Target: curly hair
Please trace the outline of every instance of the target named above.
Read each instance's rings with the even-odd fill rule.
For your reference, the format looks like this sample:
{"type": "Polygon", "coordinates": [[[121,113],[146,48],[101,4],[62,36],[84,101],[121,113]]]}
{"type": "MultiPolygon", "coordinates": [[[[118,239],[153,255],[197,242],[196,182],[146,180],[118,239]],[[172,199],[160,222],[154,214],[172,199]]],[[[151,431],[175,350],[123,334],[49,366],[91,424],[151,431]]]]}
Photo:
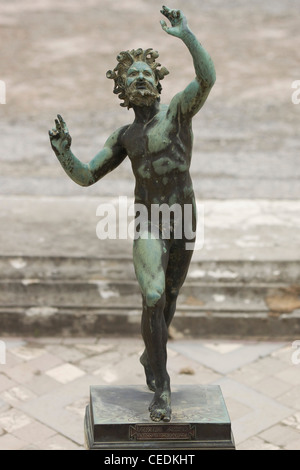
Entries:
{"type": "Polygon", "coordinates": [[[157,81],[157,89],[160,95],[162,88],[160,82],[170,72],[164,67],[157,69],[162,66],[155,60],[159,57],[159,53],[151,48],[144,50],[140,48],[135,50],[121,52],[117,57],[118,64],[113,71],[109,70],[106,74],[107,78],[114,80],[115,84],[113,92],[118,95],[120,100],[124,100],[124,102],[120,104],[120,106],[130,108],[131,106],[129,99],[126,93],[126,78],[128,70],[134,62],[144,62],[149,65],[154,74],[157,81]]]}

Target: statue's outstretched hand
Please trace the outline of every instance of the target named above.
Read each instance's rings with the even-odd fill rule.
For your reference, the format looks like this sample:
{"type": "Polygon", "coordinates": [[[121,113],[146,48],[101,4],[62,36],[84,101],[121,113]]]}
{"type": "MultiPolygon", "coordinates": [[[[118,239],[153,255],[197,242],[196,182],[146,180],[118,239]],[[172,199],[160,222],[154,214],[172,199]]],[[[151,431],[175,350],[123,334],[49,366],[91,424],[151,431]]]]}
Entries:
{"type": "Polygon", "coordinates": [[[58,119],[55,119],[55,123],[56,127],[52,129],[49,133],[51,145],[53,149],[56,154],[61,154],[65,151],[70,149],[72,139],[70,135],[66,124],[62,117],[58,114],[58,119]]]}
{"type": "Polygon", "coordinates": [[[163,20],[160,21],[163,30],[167,32],[167,33],[176,37],[181,38],[183,34],[187,29],[187,20],[184,14],[179,10],[174,10],[167,7],[163,5],[161,12],[171,23],[171,27],[168,27],[165,21],[163,20]]]}

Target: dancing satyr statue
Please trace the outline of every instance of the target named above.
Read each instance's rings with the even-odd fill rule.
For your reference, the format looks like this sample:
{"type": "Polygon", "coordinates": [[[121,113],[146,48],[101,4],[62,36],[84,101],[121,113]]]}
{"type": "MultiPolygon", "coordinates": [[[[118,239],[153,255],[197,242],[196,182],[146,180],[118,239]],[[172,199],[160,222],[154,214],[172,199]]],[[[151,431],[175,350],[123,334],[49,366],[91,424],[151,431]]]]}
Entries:
{"type": "MultiPolygon", "coordinates": [[[[192,119],[204,104],[215,81],[215,70],[211,58],[188,27],[186,16],[179,10],[173,10],[163,6],[161,12],[170,22],[169,27],[163,19],[160,24],[166,33],[182,40],[192,56],[196,77],[185,89],[174,96],[169,105],[160,104],[161,81],[170,72],[155,61],[159,54],[151,49],[124,51],[117,56],[118,65],[107,73],[107,77],[114,80],[114,91],[122,101],[121,106],[134,109],[134,121],[113,132],[106,142],[103,149],[87,164],[77,159],[71,151],[71,137],[65,122],[59,114],[55,122],[55,126],[49,133],[52,147],[64,170],[73,181],[82,186],[92,185],[121,164],[128,155],[135,178],[135,203],[144,205],[150,215],[152,206],[165,204],[183,208],[188,205],[193,208],[189,222],[191,234],[196,232],[196,211],[194,193],[189,170],[193,145],[192,119]]],[[[147,220],[139,221],[139,236],[134,239],[133,256],[136,275],[142,294],[143,304],[141,324],[145,348],[140,360],[144,367],[148,386],[155,394],[149,408],[151,419],[156,422],[162,421],[167,422],[171,420],[171,399],[170,378],[167,371],[167,349],[168,329],[175,313],[177,297],[186,277],[193,250],[186,248],[186,220],[184,234],[174,237],[178,217],[170,217],[166,236],[164,220],[159,219],[159,223],[154,224],[149,216],[147,220]]],[[[188,236],[189,246],[196,240],[188,236]]]]}

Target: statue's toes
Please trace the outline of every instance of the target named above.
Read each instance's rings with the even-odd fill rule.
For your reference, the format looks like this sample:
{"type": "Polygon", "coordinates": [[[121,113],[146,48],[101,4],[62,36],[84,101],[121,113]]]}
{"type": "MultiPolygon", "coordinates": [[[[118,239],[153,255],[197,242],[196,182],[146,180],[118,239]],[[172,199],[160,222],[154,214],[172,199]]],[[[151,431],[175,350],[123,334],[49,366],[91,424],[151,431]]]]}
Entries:
{"type": "Polygon", "coordinates": [[[171,410],[160,409],[156,409],[152,407],[150,410],[150,417],[152,421],[157,422],[163,421],[166,422],[170,422],[171,420],[171,410]]]}
{"type": "Polygon", "coordinates": [[[164,414],[162,410],[153,410],[152,408],[150,415],[151,420],[155,422],[159,422],[159,421],[163,420],[164,416],[164,414]]]}

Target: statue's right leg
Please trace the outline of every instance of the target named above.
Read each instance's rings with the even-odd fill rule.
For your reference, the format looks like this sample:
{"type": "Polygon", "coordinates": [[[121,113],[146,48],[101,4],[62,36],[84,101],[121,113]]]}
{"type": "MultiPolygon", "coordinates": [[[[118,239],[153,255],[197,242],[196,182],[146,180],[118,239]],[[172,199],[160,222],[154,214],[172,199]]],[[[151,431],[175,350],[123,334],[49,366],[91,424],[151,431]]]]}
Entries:
{"type": "Polygon", "coordinates": [[[164,240],[157,238],[151,238],[150,232],[148,238],[138,238],[134,243],[134,264],[137,278],[142,292],[144,304],[142,319],[142,333],[145,344],[147,361],[146,365],[152,371],[155,383],[155,394],[152,402],[149,408],[151,419],[155,421],[170,421],[171,413],[170,398],[170,380],[166,369],[167,355],[167,344],[168,334],[167,327],[164,316],[165,298],[165,275],[168,259],[168,248],[164,240]]]}

